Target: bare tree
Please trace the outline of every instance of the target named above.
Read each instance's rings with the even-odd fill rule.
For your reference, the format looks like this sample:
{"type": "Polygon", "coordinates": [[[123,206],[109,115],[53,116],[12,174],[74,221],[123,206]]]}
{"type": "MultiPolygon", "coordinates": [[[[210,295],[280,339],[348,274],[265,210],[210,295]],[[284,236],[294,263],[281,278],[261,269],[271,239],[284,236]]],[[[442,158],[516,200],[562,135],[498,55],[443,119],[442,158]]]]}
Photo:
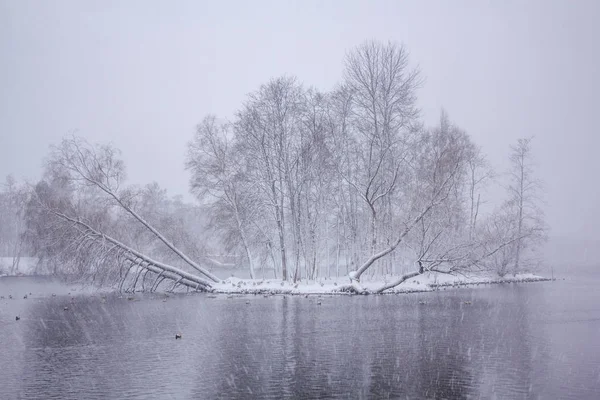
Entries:
{"type": "Polygon", "coordinates": [[[469,211],[469,239],[473,241],[473,235],[476,230],[478,218],[480,214],[480,208],[482,204],[481,193],[489,182],[494,177],[494,173],[491,167],[485,157],[482,153],[480,148],[473,145],[473,150],[471,156],[468,161],[469,211]]]}
{"type": "Polygon", "coordinates": [[[522,268],[522,252],[544,239],[544,233],[545,229],[542,211],[540,207],[542,185],[540,180],[535,177],[531,145],[532,138],[519,139],[515,146],[511,146],[509,178],[508,193],[509,197],[505,205],[513,214],[516,227],[515,236],[518,238],[515,245],[514,253],[513,276],[522,268]]]}
{"type": "Polygon", "coordinates": [[[214,116],[207,116],[199,125],[193,141],[188,144],[188,155],[186,161],[186,168],[191,171],[190,187],[200,200],[204,200],[208,198],[213,198],[212,209],[218,217],[218,222],[221,227],[226,226],[229,220],[235,221],[234,229],[242,243],[248,263],[251,278],[255,278],[254,263],[250,238],[252,227],[251,220],[254,216],[256,205],[255,197],[250,183],[245,179],[241,163],[235,150],[229,130],[230,124],[218,124],[214,116]]]}
{"type": "Polygon", "coordinates": [[[407,156],[409,137],[417,123],[416,92],[421,83],[418,69],[409,69],[408,53],[404,47],[393,43],[383,44],[371,41],[364,43],[347,54],[345,66],[344,84],[350,94],[350,129],[344,131],[352,135],[357,157],[352,157],[352,153],[342,160],[348,163],[359,162],[355,167],[356,174],[347,174],[353,169],[343,165],[338,168],[341,175],[367,205],[370,212],[370,252],[374,253],[379,241],[378,235],[379,213],[383,211],[386,198],[392,195],[399,180],[400,171],[407,156]]]}
{"type": "Polygon", "coordinates": [[[0,192],[0,256],[5,256],[10,257],[11,261],[9,268],[9,273],[14,274],[18,269],[20,260],[24,250],[23,232],[24,230],[24,211],[28,195],[26,188],[15,180],[13,176],[8,174],[0,192]]]}
{"type": "Polygon", "coordinates": [[[298,198],[301,188],[297,179],[300,155],[303,147],[300,129],[304,96],[304,91],[294,78],[284,78],[273,79],[267,85],[262,85],[258,91],[249,95],[249,99],[238,113],[235,125],[235,135],[241,150],[246,157],[247,173],[257,185],[263,197],[265,206],[270,208],[272,217],[276,226],[283,280],[287,280],[289,276],[288,263],[289,251],[287,234],[288,230],[286,214],[286,209],[290,211],[293,252],[297,271],[301,248],[298,215],[298,198]]]}
{"type": "Polygon", "coordinates": [[[133,217],[190,266],[214,282],[219,282],[218,278],[210,272],[200,266],[170,242],[167,238],[135,211],[131,205],[131,198],[136,194],[126,190],[119,192],[125,177],[124,164],[118,157],[119,151],[110,145],[96,146],[89,145],[85,140],[75,137],[63,139],[60,146],[54,148],[48,164],[50,169],[60,169],[65,173],[65,177],[84,187],[92,187],[101,191],[133,217]]]}
{"type": "Polygon", "coordinates": [[[183,219],[176,215],[183,208],[165,200],[164,193],[155,183],[143,189],[135,188],[121,188],[124,178],[124,164],[116,157],[117,151],[109,146],[91,146],[77,138],[69,138],[53,151],[48,161],[43,180],[31,189],[25,213],[27,230],[25,235],[40,263],[50,273],[102,285],[119,284],[119,288],[133,291],[137,289],[154,290],[166,279],[172,281],[171,291],[180,285],[206,291],[217,278],[204,270],[207,279],[196,276],[180,268],[157,260],[131,243],[136,243],[150,253],[165,254],[164,249],[189,266],[184,256],[182,261],[180,248],[191,249],[197,248],[184,228],[183,219]],[[157,234],[164,239],[164,234],[159,232],[157,227],[163,228],[178,244],[177,248],[173,241],[156,240],[157,234]],[[139,212],[133,209],[137,206],[148,212],[148,218],[142,218],[139,212]],[[147,288],[147,276],[154,277],[154,282],[147,288]],[[161,246],[154,246],[149,239],[156,243],[161,246]]]}
{"type": "MultiPolygon", "coordinates": [[[[418,225],[427,217],[451,198],[462,179],[466,160],[466,150],[464,133],[458,131],[451,134],[442,130],[441,134],[425,135],[424,143],[429,144],[419,148],[419,166],[415,168],[414,180],[412,188],[413,192],[411,218],[406,220],[402,225],[404,226],[390,246],[374,254],[365,261],[357,271],[353,272],[350,277],[355,291],[364,291],[359,283],[360,276],[379,259],[393,252],[407,237],[413,230],[418,225]]],[[[420,268],[415,274],[422,273],[424,269],[420,268]]],[[[399,280],[397,284],[402,283],[405,279],[399,280]]]]}

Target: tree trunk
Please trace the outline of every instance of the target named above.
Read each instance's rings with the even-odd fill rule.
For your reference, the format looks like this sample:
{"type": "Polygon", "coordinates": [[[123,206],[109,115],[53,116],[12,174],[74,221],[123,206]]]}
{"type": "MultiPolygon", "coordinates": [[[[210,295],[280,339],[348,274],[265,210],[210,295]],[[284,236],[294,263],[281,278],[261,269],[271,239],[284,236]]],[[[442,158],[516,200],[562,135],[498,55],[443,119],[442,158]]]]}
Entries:
{"type": "MultiPolygon", "coordinates": [[[[254,279],[255,277],[252,258],[251,253],[248,242],[246,238],[245,232],[243,228],[237,205],[234,203],[234,210],[239,231],[246,254],[248,261],[249,265],[250,279],[254,279]]],[[[263,274],[264,276],[264,269],[263,274]]]]}
{"type": "Polygon", "coordinates": [[[392,282],[383,286],[375,291],[375,293],[380,293],[384,292],[384,291],[395,287],[399,285],[405,281],[409,279],[419,275],[422,274],[422,269],[419,271],[417,271],[410,273],[404,275],[395,281],[392,282]]]}
{"type": "Polygon", "coordinates": [[[87,224],[77,219],[72,218],[59,212],[50,210],[55,215],[59,217],[83,228],[90,233],[90,237],[95,240],[102,240],[110,243],[124,252],[124,257],[132,263],[139,263],[138,259],[148,264],[144,267],[154,272],[159,273],[164,277],[171,279],[175,279],[183,278],[181,283],[191,287],[207,289],[211,288],[211,284],[204,279],[174,267],[152,259],[111,237],[94,229],[87,224]]]}
{"type": "Polygon", "coordinates": [[[81,171],[80,175],[87,181],[96,186],[113,198],[120,206],[136,219],[151,232],[170,249],[189,265],[214,282],[218,282],[219,278],[214,275],[207,270],[201,267],[177,248],[157,230],[143,218],[127,205],[123,201],[121,198],[108,187],[101,183],[91,178],[81,171]]]}
{"type": "MultiPolygon", "coordinates": [[[[288,279],[287,268],[286,248],[285,244],[284,229],[284,223],[283,206],[279,204],[276,204],[275,213],[276,211],[276,220],[278,231],[281,258],[282,272],[282,278],[284,281],[288,279]]],[[[274,181],[273,183],[273,192],[275,192],[274,181]]]]}
{"type": "Polygon", "coordinates": [[[522,156],[521,158],[520,178],[519,197],[518,222],[518,228],[517,235],[519,238],[516,242],[516,246],[515,263],[514,267],[513,276],[517,276],[516,275],[519,269],[520,257],[522,243],[522,239],[520,239],[522,235],[523,219],[523,209],[524,205],[523,201],[524,193],[524,160],[522,156]]]}

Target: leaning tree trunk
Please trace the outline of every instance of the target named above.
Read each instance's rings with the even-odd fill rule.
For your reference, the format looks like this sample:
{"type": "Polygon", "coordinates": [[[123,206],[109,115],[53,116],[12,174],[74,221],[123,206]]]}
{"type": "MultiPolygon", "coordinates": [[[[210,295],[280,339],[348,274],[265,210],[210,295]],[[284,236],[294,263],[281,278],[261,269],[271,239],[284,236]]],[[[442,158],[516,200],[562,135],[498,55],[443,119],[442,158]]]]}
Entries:
{"type": "Polygon", "coordinates": [[[84,180],[97,187],[115,200],[120,206],[137,220],[161,241],[184,261],[203,275],[214,282],[218,282],[219,278],[200,266],[180,250],[148,222],[124,202],[111,188],[90,176],[86,171],[79,168],[75,168],[77,172],[84,180]]]}
{"type": "Polygon", "coordinates": [[[141,268],[158,274],[167,279],[173,280],[180,284],[200,290],[209,290],[211,287],[211,283],[204,279],[175,267],[155,260],[147,256],[128,246],[114,238],[96,230],[87,224],[77,219],[75,219],[57,211],[50,210],[52,213],[62,219],[70,222],[84,229],[86,237],[96,241],[105,241],[114,245],[113,249],[118,249],[124,258],[134,266],[137,265],[141,268]]]}
{"type": "Polygon", "coordinates": [[[150,224],[132,209],[122,202],[115,194],[110,191],[107,191],[120,205],[150,231],[170,249],[189,265],[208,278],[214,282],[218,282],[219,278],[214,275],[207,270],[201,267],[180,250],[176,247],[157,230],[150,224]]]}

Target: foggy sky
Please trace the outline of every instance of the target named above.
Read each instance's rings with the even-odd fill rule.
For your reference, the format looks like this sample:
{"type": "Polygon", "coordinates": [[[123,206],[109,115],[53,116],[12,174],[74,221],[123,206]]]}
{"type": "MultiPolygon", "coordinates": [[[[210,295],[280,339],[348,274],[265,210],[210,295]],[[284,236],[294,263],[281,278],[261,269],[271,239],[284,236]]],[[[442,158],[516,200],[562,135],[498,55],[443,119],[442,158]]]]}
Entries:
{"type": "Polygon", "coordinates": [[[412,64],[420,67],[427,82],[419,92],[419,102],[425,122],[435,124],[443,106],[452,120],[472,135],[499,172],[506,168],[509,145],[521,137],[535,136],[533,144],[541,178],[546,182],[546,213],[553,235],[600,239],[599,134],[596,119],[600,104],[600,27],[600,1],[499,1],[495,2],[339,1],[208,2],[188,1],[34,1],[0,0],[0,179],[9,174],[32,181],[40,178],[43,157],[47,154],[49,145],[74,132],[93,142],[112,142],[123,151],[131,183],[157,182],[172,194],[188,194],[188,174],[183,168],[186,143],[192,138],[195,126],[207,112],[230,118],[248,94],[273,77],[295,74],[305,85],[328,91],[341,79],[344,53],[367,39],[399,41],[407,46],[412,64]]]}

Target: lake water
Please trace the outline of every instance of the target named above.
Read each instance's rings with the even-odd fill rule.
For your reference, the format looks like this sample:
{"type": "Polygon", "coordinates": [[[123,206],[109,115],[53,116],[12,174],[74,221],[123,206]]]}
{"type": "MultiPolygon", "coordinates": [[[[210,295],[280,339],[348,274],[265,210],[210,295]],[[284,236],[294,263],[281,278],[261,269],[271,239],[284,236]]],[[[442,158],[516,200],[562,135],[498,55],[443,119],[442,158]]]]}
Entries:
{"type": "Polygon", "coordinates": [[[312,297],[254,296],[210,298],[203,294],[170,296],[164,302],[164,295],[135,295],[136,301],[125,297],[83,294],[48,280],[29,278],[0,278],[0,295],[13,298],[0,300],[0,399],[160,399],[335,398],[348,399],[373,398],[596,399],[600,398],[600,295],[598,275],[582,274],[563,281],[485,286],[409,295],[312,297]],[[183,335],[181,340],[174,339],[177,332],[183,335]]]}

